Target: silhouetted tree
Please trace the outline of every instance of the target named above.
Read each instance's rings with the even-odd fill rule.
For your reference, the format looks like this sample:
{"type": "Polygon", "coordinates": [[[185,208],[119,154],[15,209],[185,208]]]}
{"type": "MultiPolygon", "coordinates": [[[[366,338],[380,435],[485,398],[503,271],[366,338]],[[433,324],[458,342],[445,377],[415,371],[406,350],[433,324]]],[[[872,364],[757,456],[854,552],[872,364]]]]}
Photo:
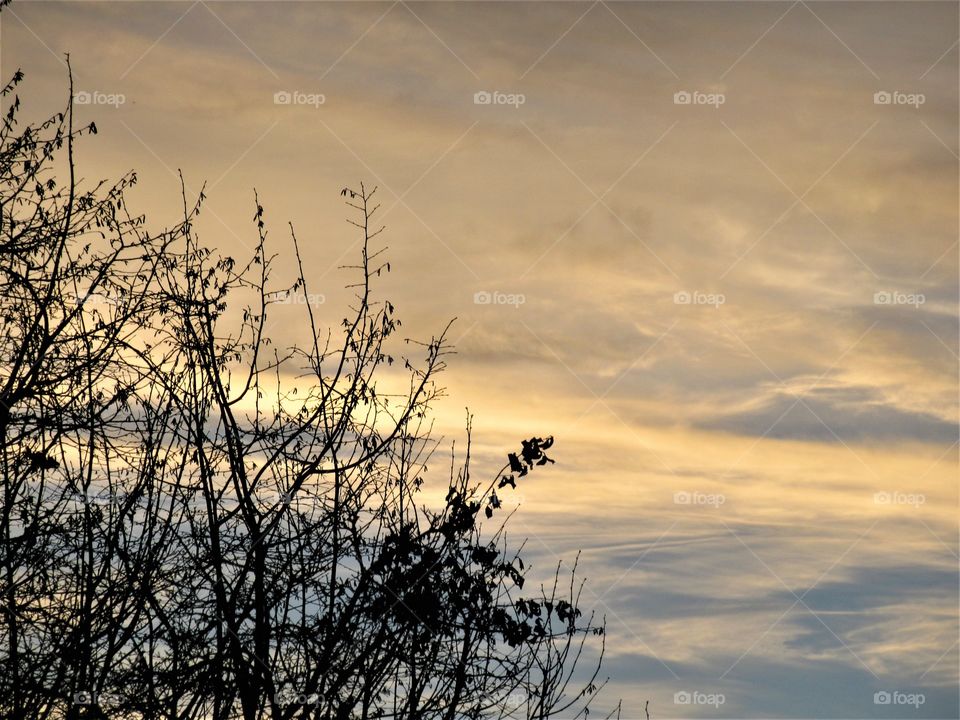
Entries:
{"type": "Polygon", "coordinates": [[[553,438],[530,438],[483,484],[471,478],[469,417],[463,459],[453,454],[445,497],[432,502],[423,491],[427,463],[438,444],[430,439],[429,412],[450,347],[445,332],[425,343],[398,342],[396,308],[374,294],[375,279],[391,268],[373,242],[384,228],[375,226],[375,191],[363,186],[342,191],[362,240],[359,263],[348,268],[356,301],[335,327],[320,321],[309,302],[301,303],[305,342],[281,349],[272,343],[271,322],[278,304],[311,297],[297,238],[291,227],[291,246],[297,269],[292,286],[275,288],[263,208],[256,198],[256,249],[242,264],[201,244],[194,228],[205,196],[183,201],[183,221],[160,234],[146,231],[144,217],[129,214],[124,196],[136,176],[83,189],[75,176],[73,143],[96,126],[74,127],[73,104],[44,123],[19,128],[19,71],[2,92],[9,104],[0,136],[0,452],[3,489],[0,564],[0,715],[13,718],[453,718],[582,716],[599,688],[598,665],[581,677],[576,670],[589,638],[595,637],[602,657],[603,630],[577,609],[580,587],[573,576],[524,591],[524,560],[507,545],[503,522],[493,522],[503,498],[531,469],[548,463],[553,438]],[[383,374],[403,369],[405,391],[384,390],[383,374]]]}

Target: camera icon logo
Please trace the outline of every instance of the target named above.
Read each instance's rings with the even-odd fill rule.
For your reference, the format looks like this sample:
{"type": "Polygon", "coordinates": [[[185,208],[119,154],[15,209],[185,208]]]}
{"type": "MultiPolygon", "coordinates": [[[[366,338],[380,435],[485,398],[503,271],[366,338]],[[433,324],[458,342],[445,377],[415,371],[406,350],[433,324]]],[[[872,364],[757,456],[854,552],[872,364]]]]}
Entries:
{"type": "Polygon", "coordinates": [[[675,504],[687,505],[691,504],[691,494],[686,491],[681,491],[674,493],[673,498],[675,504]]]}
{"type": "Polygon", "coordinates": [[[288,91],[279,91],[273,94],[273,98],[274,104],[279,105],[290,105],[292,102],[292,94],[288,91]]]}
{"type": "Polygon", "coordinates": [[[892,94],[887,91],[878,91],[874,93],[873,98],[874,104],[879,105],[890,105],[892,102],[892,94]]]}
{"type": "Polygon", "coordinates": [[[692,103],[692,96],[690,92],[683,90],[674,93],[673,98],[674,104],[681,105],[688,105],[692,103]]]}
{"type": "Polygon", "coordinates": [[[691,302],[691,296],[689,292],[685,291],[679,291],[674,294],[673,299],[675,304],[684,305],[689,305],[691,302]]]}
{"type": "Polygon", "coordinates": [[[488,105],[492,103],[492,94],[487,91],[478,91],[473,95],[474,104],[479,105],[488,105]]]}
{"type": "Polygon", "coordinates": [[[511,712],[518,710],[524,706],[528,699],[527,693],[515,691],[506,698],[505,707],[510,709],[511,712]]]}
{"type": "Polygon", "coordinates": [[[892,697],[890,693],[886,691],[879,691],[874,694],[874,704],[881,705],[887,705],[891,704],[892,697]]]}
{"type": "Polygon", "coordinates": [[[81,91],[74,94],[74,103],[78,105],[87,105],[92,103],[92,93],[85,91],[81,91]]]}
{"type": "Polygon", "coordinates": [[[92,692],[86,691],[82,691],[73,694],[73,704],[86,706],[95,704],[95,696],[92,692]]]}
{"type": "Polygon", "coordinates": [[[492,296],[490,292],[484,291],[479,291],[473,294],[474,304],[483,305],[491,304],[492,300],[492,296]]]}
{"type": "Polygon", "coordinates": [[[674,704],[690,704],[692,700],[690,693],[686,691],[679,691],[674,694],[674,704]]]}

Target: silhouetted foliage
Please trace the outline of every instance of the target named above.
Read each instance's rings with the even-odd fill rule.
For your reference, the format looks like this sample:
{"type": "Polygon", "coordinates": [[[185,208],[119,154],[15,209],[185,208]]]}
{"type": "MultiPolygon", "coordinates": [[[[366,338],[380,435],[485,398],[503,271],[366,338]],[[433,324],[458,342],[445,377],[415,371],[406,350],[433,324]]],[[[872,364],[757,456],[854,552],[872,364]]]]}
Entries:
{"type": "Polygon", "coordinates": [[[150,233],[143,217],[129,213],[124,195],[137,176],[84,189],[75,177],[73,143],[96,126],[74,127],[73,105],[41,124],[19,128],[19,71],[2,92],[10,103],[0,134],[0,468],[3,486],[0,570],[0,716],[14,718],[446,718],[582,716],[601,684],[594,669],[579,686],[572,681],[587,640],[596,636],[601,656],[604,631],[578,610],[579,584],[560,585],[559,565],[550,584],[524,591],[526,566],[507,545],[504,526],[482,527],[504,504],[499,494],[545,463],[554,438],[526,440],[488,484],[472,481],[468,421],[466,451],[442,501],[424,499],[426,465],[438,443],[430,441],[429,405],[441,392],[435,381],[450,351],[445,333],[424,343],[394,339],[401,323],[391,303],[375,299],[372,282],[391,267],[372,249],[375,188],[342,190],[362,239],[359,264],[348,267],[356,297],[348,317],[328,326],[304,303],[305,344],[275,347],[270,331],[274,306],[309,290],[297,237],[289,238],[298,270],[291,286],[274,289],[264,209],[256,199],[256,250],[243,262],[216,253],[199,242],[194,227],[205,197],[183,201],[183,219],[169,231],[150,233]],[[406,373],[405,392],[386,392],[377,381],[394,363],[406,373]],[[62,185],[53,171],[58,162],[68,177],[62,185]]]}

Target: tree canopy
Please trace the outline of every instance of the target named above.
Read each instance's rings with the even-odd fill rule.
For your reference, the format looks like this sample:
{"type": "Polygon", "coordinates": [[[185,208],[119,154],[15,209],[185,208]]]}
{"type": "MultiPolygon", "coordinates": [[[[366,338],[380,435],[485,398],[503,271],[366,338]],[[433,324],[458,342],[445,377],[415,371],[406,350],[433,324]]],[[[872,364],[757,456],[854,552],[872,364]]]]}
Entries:
{"type": "Polygon", "coordinates": [[[341,190],[361,246],[356,263],[343,269],[355,294],[343,317],[319,317],[310,302],[298,303],[304,330],[296,345],[275,344],[270,322],[279,305],[309,294],[309,279],[293,228],[283,251],[297,269],[293,283],[279,287],[263,207],[255,197],[255,250],[240,260],[203,245],[195,229],[206,197],[183,194],[183,215],[174,226],[155,232],[126,202],[136,174],[90,185],[78,181],[73,146],[98,128],[75,125],[72,98],[62,110],[38,125],[20,123],[20,71],[2,89],[6,110],[0,130],[0,616],[0,715],[12,718],[391,718],[582,717],[599,688],[598,665],[582,668],[587,642],[602,657],[603,627],[578,608],[580,582],[557,565],[550,582],[524,584],[529,568],[507,541],[505,504],[516,485],[552,462],[553,437],[530,437],[482,482],[472,477],[469,416],[464,450],[453,454],[436,503],[423,490],[438,477],[426,468],[439,443],[431,438],[430,406],[443,390],[436,382],[451,351],[445,331],[425,342],[402,339],[396,307],[376,293],[376,280],[391,269],[376,221],[376,190],[362,185],[341,190]],[[404,392],[394,389],[401,370],[404,392]]]}

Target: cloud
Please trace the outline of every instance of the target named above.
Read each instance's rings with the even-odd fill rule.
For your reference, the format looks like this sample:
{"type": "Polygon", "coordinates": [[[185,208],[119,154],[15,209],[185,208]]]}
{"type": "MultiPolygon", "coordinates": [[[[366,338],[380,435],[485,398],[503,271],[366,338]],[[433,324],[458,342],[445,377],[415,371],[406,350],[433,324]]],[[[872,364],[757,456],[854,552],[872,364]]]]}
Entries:
{"type": "Polygon", "coordinates": [[[752,436],[818,442],[878,442],[916,440],[935,443],[954,442],[958,433],[958,425],[930,414],[906,410],[886,403],[881,393],[872,388],[860,387],[816,388],[799,397],[775,390],[758,408],[700,421],[699,427],[752,436]]]}

